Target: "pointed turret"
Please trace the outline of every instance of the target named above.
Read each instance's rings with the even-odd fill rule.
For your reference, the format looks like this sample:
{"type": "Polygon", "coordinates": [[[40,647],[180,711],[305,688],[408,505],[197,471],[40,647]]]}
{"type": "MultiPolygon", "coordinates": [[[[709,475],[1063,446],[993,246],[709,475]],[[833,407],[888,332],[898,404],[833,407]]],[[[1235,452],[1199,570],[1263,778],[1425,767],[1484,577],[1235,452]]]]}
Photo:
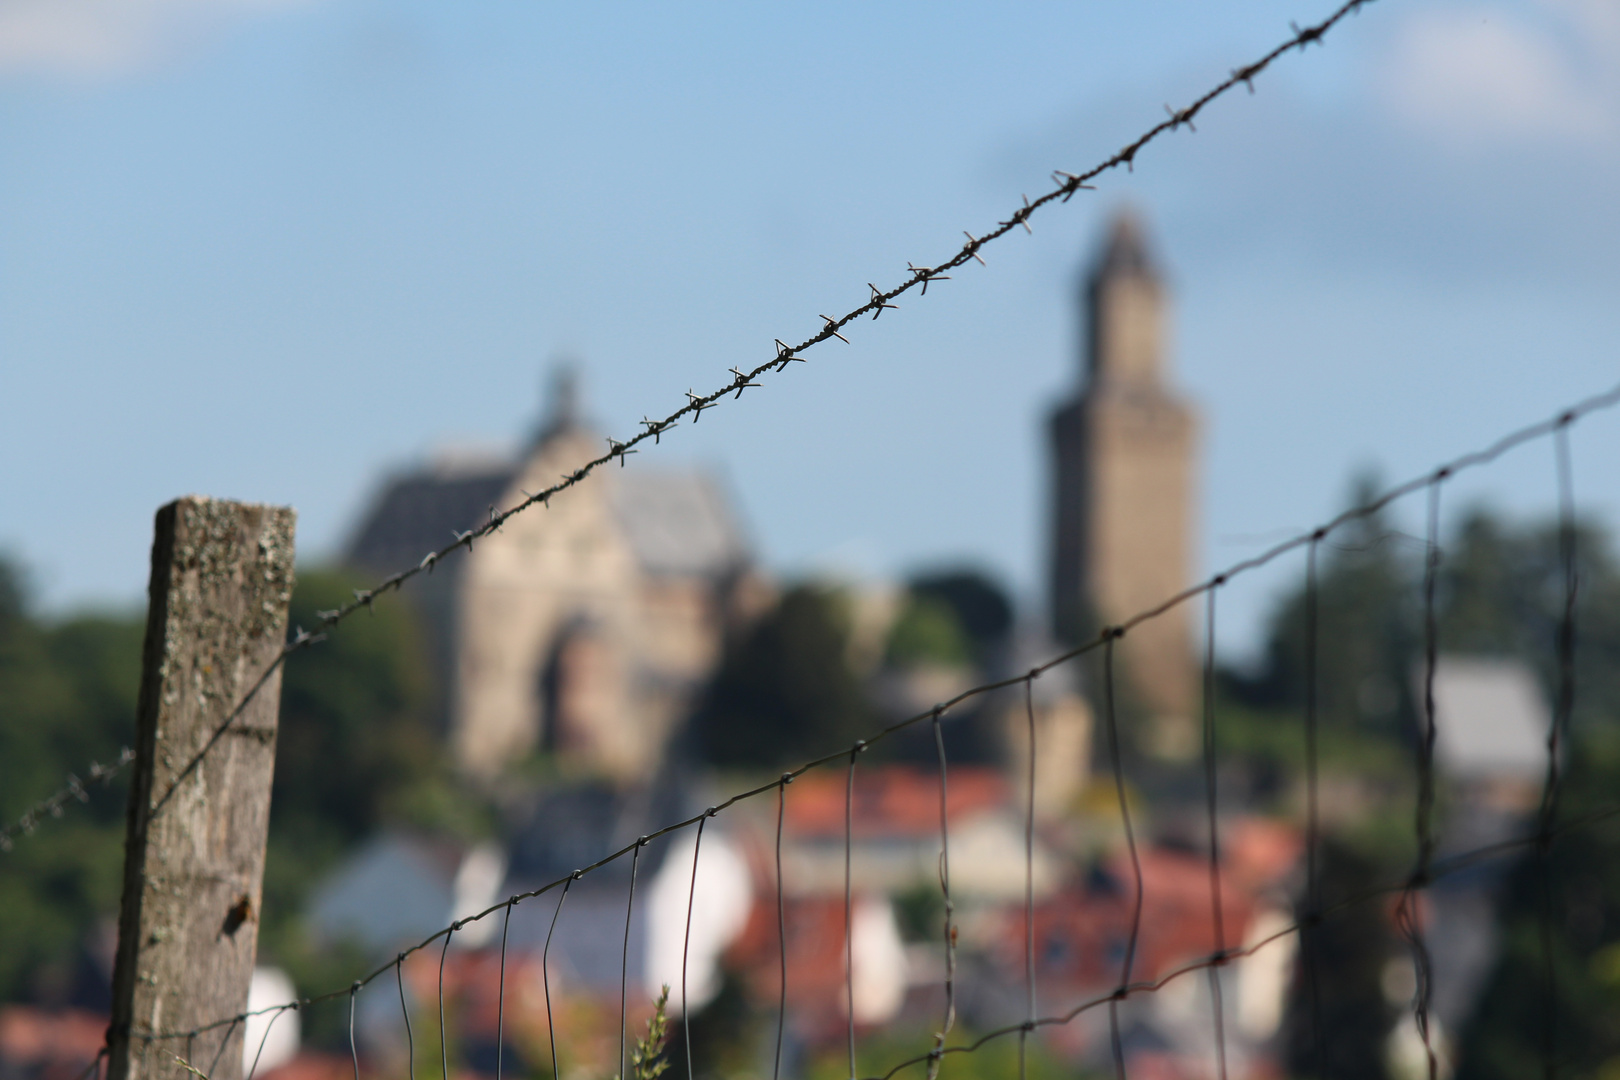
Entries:
{"type": "Polygon", "coordinates": [[[1128,210],[1114,216],[1105,243],[1086,280],[1084,300],[1087,327],[1086,374],[1091,381],[1160,382],[1163,374],[1164,289],[1139,218],[1128,210]]]}
{"type": "Polygon", "coordinates": [[[581,416],[579,377],[576,367],[567,361],[553,365],[549,380],[549,388],[546,396],[544,417],[533,444],[538,447],[562,435],[586,433],[587,427],[581,416]]]}

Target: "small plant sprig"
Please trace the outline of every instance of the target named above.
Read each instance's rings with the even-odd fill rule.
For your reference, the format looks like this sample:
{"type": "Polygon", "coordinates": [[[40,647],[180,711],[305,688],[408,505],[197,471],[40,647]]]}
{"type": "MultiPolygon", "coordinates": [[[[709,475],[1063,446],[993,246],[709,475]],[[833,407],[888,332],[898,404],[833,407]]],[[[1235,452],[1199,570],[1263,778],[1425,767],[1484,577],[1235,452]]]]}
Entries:
{"type": "Polygon", "coordinates": [[[669,1030],[667,1003],[670,991],[669,985],[665,984],[659,997],[655,1002],[654,1012],[647,1022],[647,1036],[637,1038],[635,1048],[630,1056],[631,1074],[630,1080],[657,1080],[669,1067],[666,1052],[669,1030]]]}

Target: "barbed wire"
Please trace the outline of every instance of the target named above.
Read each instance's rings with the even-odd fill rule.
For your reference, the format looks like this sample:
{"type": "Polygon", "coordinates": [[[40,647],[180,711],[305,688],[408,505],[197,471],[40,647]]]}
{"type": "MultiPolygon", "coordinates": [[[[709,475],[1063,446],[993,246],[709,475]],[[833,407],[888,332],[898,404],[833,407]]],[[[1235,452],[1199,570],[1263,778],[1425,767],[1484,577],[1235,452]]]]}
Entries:
{"type": "Polygon", "coordinates": [[[822,314],[823,328],[794,346],[775,339],[776,355],[750,369],[730,368],[731,381],[704,395],[686,391],[687,403],[659,420],[642,419],[643,430],[622,440],[606,437],[609,450],[503,511],[490,507],[488,520],[475,528],[454,532],[454,541],[424,555],[417,564],[394,573],[368,589],[356,589],[353,601],[320,613],[315,632],[296,628],[290,640],[188,764],[180,771],[154,807],[161,807],[247,706],[272,673],[295,652],[324,640],[324,633],[422,573],[431,573],[437,563],[500,529],[511,518],[580,483],[599,468],[634,453],[648,438],[656,443],[689,414],[695,424],[703,411],[741,398],[743,390],[760,386],[759,377],[783,373],[791,362],[805,362],[804,352],[832,338],[849,343],[843,331],[868,313],[875,319],[884,311],[898,308],[893,301],[914,289],[925,296],[929,282],[950,279],[944,272],[977,260],[983,266],[982,249],[1019,228],[1031,233],[1031,216],[1054,203],[1067,203],[1076,192],[1091,189],[1090,181],[1122,166],[1133,171],[1135,158],[1149,143],[1184,126],[1196,132],[1193,121],[1204,108],[1241,84],[1253,92],[1253,80],[1287,52],[1319,43],[1336,24],[1375,0],[1347,0],[1326,19],[1303,27],[1291,23],[1292,35],[1254,61],[1230,71],[1229,76],[1179,110],[1165,105],[1165,117],[1103,161],[1079,173],[1053,170],[1053,186],[1032,201],[1026,194],[1008,217],[980,235],[963,230],[967,239],[950,258],[930,267],[907,263],[909,276],[886,291],[869,282],[870,299],[836,318],[822,314]]]}
{"type": "MultiPolygon", "coordinates": [[[[1481,449],[1464,454],[1388,490],[1368,502],[1347,509],[1317,528],[1233,565],[1116,624],[1102,627],[1093,638],[1030,668],[1026,673],[977,684],[922,712],[879,728],[872,735],[782,773],[777,779],[735,793],[702,812],[651,831],[586,866],[533,889],[522,891],[435,932],[355,982],[362,988],[405,961],[407,957],[489,915],[578,880],[630,854],[638,854],[649,842],[699,823],[735,805],[780,789],[808,771],[838,762],[849,762],[881,741],[918,724],[939,718],[958,706],[993,692],[1026,685],[1049,671],[1101,649],[1108,660],[1115,644],[1134,628],[1200,596],[1206,595],[1302,546],[1313,552],[1322,540],[1353,522],[1373,517],[1399,498],[1455,478],[1459,473],[1487,465],[1517,447],[1566,430],[1583,417],[1620,406],[1620,384],[1556,412],[1552,417],[1510,432],[1481,449]]],[[[133,1033],[137,1038],[153,1040],[192,1037],[258,1014],[280,1009],[304,1007],[352,992],[347,987],[252,1013],[241,1013],[183,1031],[133,1033]]],[[[1404,878],[1394,892],[1426,886],[1438,873],[1431,864],[1404,878]]],[[[1547,843],[1555,825],[1545,816],[1532,842],[1547,843]]],[[[1311,845],[1317,841],[1313,831],[1319,827],[1314,789],[1310,795],[1311,845]]],[[[1123,769],[1116,754],[1110,767],[1119,785],[1123,769]]],[[[1306,763],[1314,777],[1314,739],[1306,763]]],[[[1314,706],[1307,714],[1307,731],[1314,729],[1314,706]]],[[[1316,895],[1314,857],[1309,894],[1316,895]]],[[[1122,813],[1129,815],[1128,804],[1121,794],[1122,813]]]]}
{"type": "Polygon", "coordinates": [[[134,752],[126,746],[111,763],[106,765],[92,760],[86,770],[86,779],[82,780],[75,774],[69,774],[66,784],[53,794],[32,804],[18,819],[0,829],[0,853],[9,852],[15,847],[14,838],[20,835],[30,835],[43,819],[61,817],[66,806],[73,802],[87,803],[90,796],[89,784],[99,784],[105,787],[134,760],[134,752]]]}

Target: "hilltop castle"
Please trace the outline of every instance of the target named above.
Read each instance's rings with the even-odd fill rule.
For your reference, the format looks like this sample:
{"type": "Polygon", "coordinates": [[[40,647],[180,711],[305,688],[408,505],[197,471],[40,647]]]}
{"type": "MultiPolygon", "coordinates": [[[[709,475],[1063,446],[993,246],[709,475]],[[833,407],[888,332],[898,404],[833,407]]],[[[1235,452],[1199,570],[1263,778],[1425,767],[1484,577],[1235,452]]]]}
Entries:
{"type": "MultiPolygon", "coordinates": [[[[606,468],[551,499],[545,511],[520,515],[419,580],[413,594],[431,639],[449,747],[463,772],[490,777],[535,751],[549,751],[568,772],[630,783],[648,779],[661,762],[667,742],[716,664],[728,624],[760,608],[765,592],[723,487],[699,470],[606,468]]],[[[487,520],[491,509],[509,507],[601,454],[605,441],[581,419],[573,377],[562,372],[553,387],[548,415],[526,452],[515,460],[445,458],[389,481],[365,518],[345,561],[375,575],[393,571],[487,520]]]]}
{"type": "MultiPolygon", "coordinates": [[[[550,753],[566,772],[631,784],[649,779],[718,660],[727,634],[769,604],[770,588],[757,571],[723,487],[702,471],[664,469],[645,457],[630,469],[608,468],[552,498],[546,511],[520,515],[416,582],[413,594],[429,636],[447,745],[463,772],[488,778],[536,751],[550,753]]],[[[1052,418],[1054,473],[1050,609],[1057,640],[1075,642],[1167,599],[1191,581],[1196,423],[1192,409],[1167,385],[1165,291],[1135,218],[1116,217],[1084,288],[1084,380],[1081,392],[1052,418]]],[[[523,498],[523,490],[541,490],[602,452],[603,440],[581,417],[572,377],[561,376],[552,391],[547,415],[527,449],[514,459],[445,457],[389,480],[363,520],[345,561],[368,574],[389,574],[523,498]]],[[[1184,731],[1195,710],[1198,681],[1187,608],[1183,605],[1131,630],[1118,652],[1127,699],[1160,721],[1153,733],[1184,731]]]]}
{"type": "MultiPolygon", "coordinates": [[[[1054,633],[1062,641],[1077,642],[1158,604],[1185,588],[1192,580],[1197,422],[1194,412],[1169,384],[1166,356],[1166,295],[1137,219],[1126,212],[1117,216],[1084,285],[1084,382],[1077,396],[1054,413],[1051,423],[1054,468],[1052,557],[1049,600],[1054,633]]],[[[1186,604],[1132,628],[1117,650],[1132,699],[1170,729],[1183,728],[1195,711],[1198,677],[1186,604]]]]}

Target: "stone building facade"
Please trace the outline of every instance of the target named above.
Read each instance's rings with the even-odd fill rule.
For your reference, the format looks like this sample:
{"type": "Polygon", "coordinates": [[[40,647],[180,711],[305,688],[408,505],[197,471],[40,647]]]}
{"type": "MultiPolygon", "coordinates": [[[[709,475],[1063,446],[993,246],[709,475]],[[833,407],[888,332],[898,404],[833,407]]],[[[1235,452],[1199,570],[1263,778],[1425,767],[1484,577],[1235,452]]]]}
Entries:
{"type": "MultiPolygon", "coordinates": [[[[646,468],[633,461],[625,468],[607,468],[503,526],[417,580],[413,594],[430,632],[449,750],[466,773],[488,778],[537,751],[549,752],[567,773],[633,783],[648,779],[662,761],[667,743],[717,662],[729,624],[760,608],[766,587],[757,573],[725,491],[715,478],[697,471],[646,468]]],[[[347,555],[348,563],[373,575],[413,564],[457,533],[486,522],[491,507],[508,507],[601,454],[605,440],[579,417],[571,378],[562,377],[554,390],[549,417],[519,460],[443,460],[391,480],[371,507],[347,555]]]]}
{"type": "MultiPolygon", "coordinates": [[[[1084,381],[1078,395],[1055,412],[1051,422],[1054,489],[1050,607],[1058,639],[1075,642],[1165,601],[1192,582],[1198,422],[1194,411],[1171,385],[1168,367],[1167,291],[1149,253],[1140,222],[1128,213],[1116,216],[1084,286],[1084,381]]],[[[1198,703],[1198,671],[1189,624],[1193,608],[1183,604],[1131,630],[1116,652],[1135,700],[1154,716],[1172,722],[1162,730],[1185,729],[1198,703]]]]}

